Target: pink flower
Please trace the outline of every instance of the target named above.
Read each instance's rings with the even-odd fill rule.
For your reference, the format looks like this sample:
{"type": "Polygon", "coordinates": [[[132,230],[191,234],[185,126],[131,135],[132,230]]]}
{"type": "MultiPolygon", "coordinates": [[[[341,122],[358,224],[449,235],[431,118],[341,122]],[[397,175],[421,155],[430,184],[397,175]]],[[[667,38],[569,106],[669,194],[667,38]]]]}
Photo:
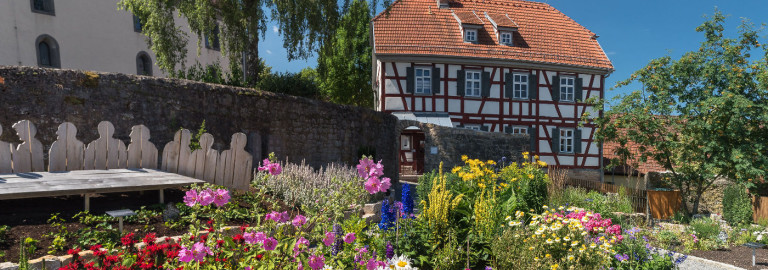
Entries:
{"type": "Polygon", "coordinates": [[[269,159],[264,159],[262,163],[263,163],[263,166],[258,167],[258,170],[261,171],[269,170],[269,166],[271,163],[269,159]]]}
{"type": "Polygon", "coordinates": [[[356,240],[355,234],[353,233],[348,233],[344,236],[343,240],[348,244],[350,244],[356,240]]]}
{"type": "Polygon", "coordinates": [[[374,194],[380,191],[381,183],[379,179],[375,178],[370,178],[365,182],[364,187],[370,194],[374,194]]]}
{"type": "Polygon", "coordinates": [[[190,207],[193,207],[198,201],[198,194],[196,190],[192,189],[188,191],[187,191],[183,199],[185,204],[190,207]]]}
{"type": "Polygon", "coordinates": [[[325,266],[324,262],[324,258],[322,254],[319,256],[315,255],[311,255],[309,258],[308,264],[311,269],[315,270],[321,269],[325,266]]]}
{"type": "Polygon", "coordinates": [[[304,225],[307,221],[306,217],[305,217],[301,215],[296,215],[293,220],[292,223],[295,227],[300,227],[304,225]]]}
{"type": "Polygon", "coordinates": [[[386,192],[391,186],[390,178],[385,177],[383,178],[382,178],[379,190],[381,192],[386,192]]]}
{"type": "Polygon", "coordinates": [[[282,168],[280,164],[278,163],[271,163],[269,169],[269,173],[273,175],[277,175],[281,174],[282,170],[282,168]]]}
{"type": "Polygon", "coordinates": [[[277,240],[271,237],[267,238],[263,241],[263,248],[268,251],[274,250],[277,246],[278,243],[277,240]]]}
{"type": "Polygon", "coordinates": [[[282,223],[288,221],[288,220],[290,217],[290,215],[286,212],[288,211],[281,212],[283,213],[274,211],[266,215],[266,220],[273,220],[278,223],[282,223]]]}
{"type": "Polygon", "coordinates": [[[293,249],[294,254],[294,258],[298,256],[303,250],[303,249],[309,245],[309,241],[303,237],[300,237],[296,242],[293,249]]]}
{"type": "Polygon", "coordinates": [[[219,189],[215,192],[213,204],[214,203],[217,207],[220,207],[228,203],[230,199],[229,191],[225,189],[219,189]]]}
{"type": "Polygon", "coordinates": [[[190,262],[194,257],[192,251],[188,250],[186,247],[182,247],[178,254],[179,261],[184,262],[190,262]]]}
{"type": "Polygon", "coordinates": [[[251,232],[247,232],[243,235],[246,242],[246,243],[251,244],[262,243],[266,238],[266,234],[262,232],[255,232],[257,233],[251,232]]]}
{"type": "Polygon", "coordinates": [[[198,201],[202,206],[206,206],[209,205],[214,202],[214,195],[212,190],[211,189],[207,189],[199,193],[198,201]]]}
{"type": "Polygon", "coordinates": [[[335,240],[335,234],[332,232],[327,232],[326,231],[325,236],[322,241],[325,246],[332,246],[335,240]]]}
{"type": "Polygon", "coordinates": [[[367,179],[369,176],[371,170],[374,166],[375,165],[373,161],[373,160],[367,158],[363,158],[356,167],[358,171],[358,174],[360,178],[367,179]]]}

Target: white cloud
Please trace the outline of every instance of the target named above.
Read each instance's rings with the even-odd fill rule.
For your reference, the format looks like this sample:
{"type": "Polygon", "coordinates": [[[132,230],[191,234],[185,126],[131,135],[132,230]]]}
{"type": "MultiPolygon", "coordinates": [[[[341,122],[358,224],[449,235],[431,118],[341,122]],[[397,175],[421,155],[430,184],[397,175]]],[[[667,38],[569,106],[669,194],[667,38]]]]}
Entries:
{"type": "Polygon", "coordinates": [[[272,29],[274,33],[278,33],[279,29],[277,26],[272,26],[272,29]]]}
{"type": "Polygon", "coordinates": [[[272,54],[272,51],[267,49],[266,52],[268,54],[272,54]]]}

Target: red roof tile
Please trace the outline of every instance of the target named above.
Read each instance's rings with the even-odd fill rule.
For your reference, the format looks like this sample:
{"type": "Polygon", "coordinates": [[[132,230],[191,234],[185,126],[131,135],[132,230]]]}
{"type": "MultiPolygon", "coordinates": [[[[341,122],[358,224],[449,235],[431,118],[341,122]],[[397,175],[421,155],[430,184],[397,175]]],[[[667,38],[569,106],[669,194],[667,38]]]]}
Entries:
{"type": "Polygon", "coordinates": [[[455,12],[456,17],[464,24],[470,24],[483,25],[484,21],[480,19],[479,15],[472,11],[459,11],[455,12]]]}
{"type": "Polygon", "coordinates": [[[373,19],[375,54],[440,55],[468,57],[489,58],[558,64],[613,70],[612,64],[591,32],[548,4],[518,0],[452,0],[449,8],[439,9],[435,0],[398,0],[391,5],[389,10],[381,13],[373,19]],[[499,45],[493,26],[484,16],[486,12],[490,14],[504,14],[519,27],[514,39],[515,46],[499,45]],[[484,30],[479,31],[479,39],[477,44],[464,42],[454,15],[471,20],[469,15],[473,11],[481,18],[484,30]]]}
{"type": "Polygon", "coordinates": [[[507,14],[491,13],[486,14],[495,22],[498,27],[500,27],[517,28],[518,26],[507,14]]]}
{"type": "MultiPolygon", "coordinates": [[[[646,162],[642,162],[636,158],[632,158],[626,162],[628,166],[642,174],[646,174],[649,172],[661,172],[668,171],[663,166],[654,160],[649,158],[646,162]],[[633,167],[636,165],[638,167],[633,167]]],[[[603,143],[603,154],[604,158],[609,159],[620,158],[615,152],[621,145],[617,142],[609,142],[611,141],[603,143]]],[[[632,156],[639,156],[640,152],[639,145],[631,141],[627,143],[627,147],[630,152],[632,156]]]]}

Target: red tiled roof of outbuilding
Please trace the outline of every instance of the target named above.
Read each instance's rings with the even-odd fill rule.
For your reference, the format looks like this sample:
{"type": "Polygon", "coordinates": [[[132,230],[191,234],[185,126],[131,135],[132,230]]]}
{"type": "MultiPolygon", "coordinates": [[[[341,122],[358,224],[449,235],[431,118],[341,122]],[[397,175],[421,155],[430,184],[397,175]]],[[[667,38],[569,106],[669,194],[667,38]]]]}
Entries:
{"type": "MultiPolygon", "coordinates": [[[[439,8],[436,0],[397,0],[385,11],[373,18],[374,50],[377,55],[398,55],[450,56],[508,60],[578,66],[613,71],[612,64],[595,38],[595,34],[548,4],[518,0],[450,0],[449,8],[439,8]],[[513,38],[515,46],[500,45],[493,26],[485,16],[486,12],[490,15],[506,15],[519,28],[513,38]],[[454,15],[471,20],[472,11],[482,21],[483,29],[479,33],[478,44],[464,42],[458,21],[454,15]]],[[[510,23],[504,22],[502,26],[509,27],[510,23]]]]}

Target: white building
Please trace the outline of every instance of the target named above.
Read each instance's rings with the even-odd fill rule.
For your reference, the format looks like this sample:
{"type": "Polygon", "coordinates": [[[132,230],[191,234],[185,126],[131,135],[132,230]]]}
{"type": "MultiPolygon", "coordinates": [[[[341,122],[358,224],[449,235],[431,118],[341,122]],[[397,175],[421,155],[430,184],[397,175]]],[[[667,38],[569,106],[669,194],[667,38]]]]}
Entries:
{"type": "MultiPolygon", "coordinates": [[[[516,0],[396,0],[387,11],[373,18],[373,84],[377,97],[377,109],[407,119],[424,118],[424,122],[441,114],[453,126],[492,132],[522,133],[531,135],[530,151],[549,164],[572,170],[585,169],[594,172],[594,177],[599,177],[602,153],[597,143],[593,141],[594,124],[578,125],[585,111],[596,117],[603,113],[583,101],[589,97],[604,97],[604,78],[614,70],[612,64],[597,41],[597,35],[546,3],[516,0]]],[[[419,158],[413,155],[412,145],[419,145],[419,135],[407,129],[401,136],[401,164],[411,164],[418,169],[419,158]]]]}
{"type": "MultiPolygon", "coordinates": [[[[0,0],[0,65],[17,65],[89,70],[160,76],[167,76],[156,67],[154,54],[148,47],[146,36],[140,33],[140,24],[129,11],[117,9],[118,0],[0,0]]],[[[205,65],[217,62],[224,67],[229,66],[226,57],[222,57],[219,49],[202,47],[198,56],[196,35],[190,33],[185,19],[176,17],[176,24],[186,31],[190,40],[187,45],[188,55],[186,61],[188,67],[198,62],[205,65]]]]}

